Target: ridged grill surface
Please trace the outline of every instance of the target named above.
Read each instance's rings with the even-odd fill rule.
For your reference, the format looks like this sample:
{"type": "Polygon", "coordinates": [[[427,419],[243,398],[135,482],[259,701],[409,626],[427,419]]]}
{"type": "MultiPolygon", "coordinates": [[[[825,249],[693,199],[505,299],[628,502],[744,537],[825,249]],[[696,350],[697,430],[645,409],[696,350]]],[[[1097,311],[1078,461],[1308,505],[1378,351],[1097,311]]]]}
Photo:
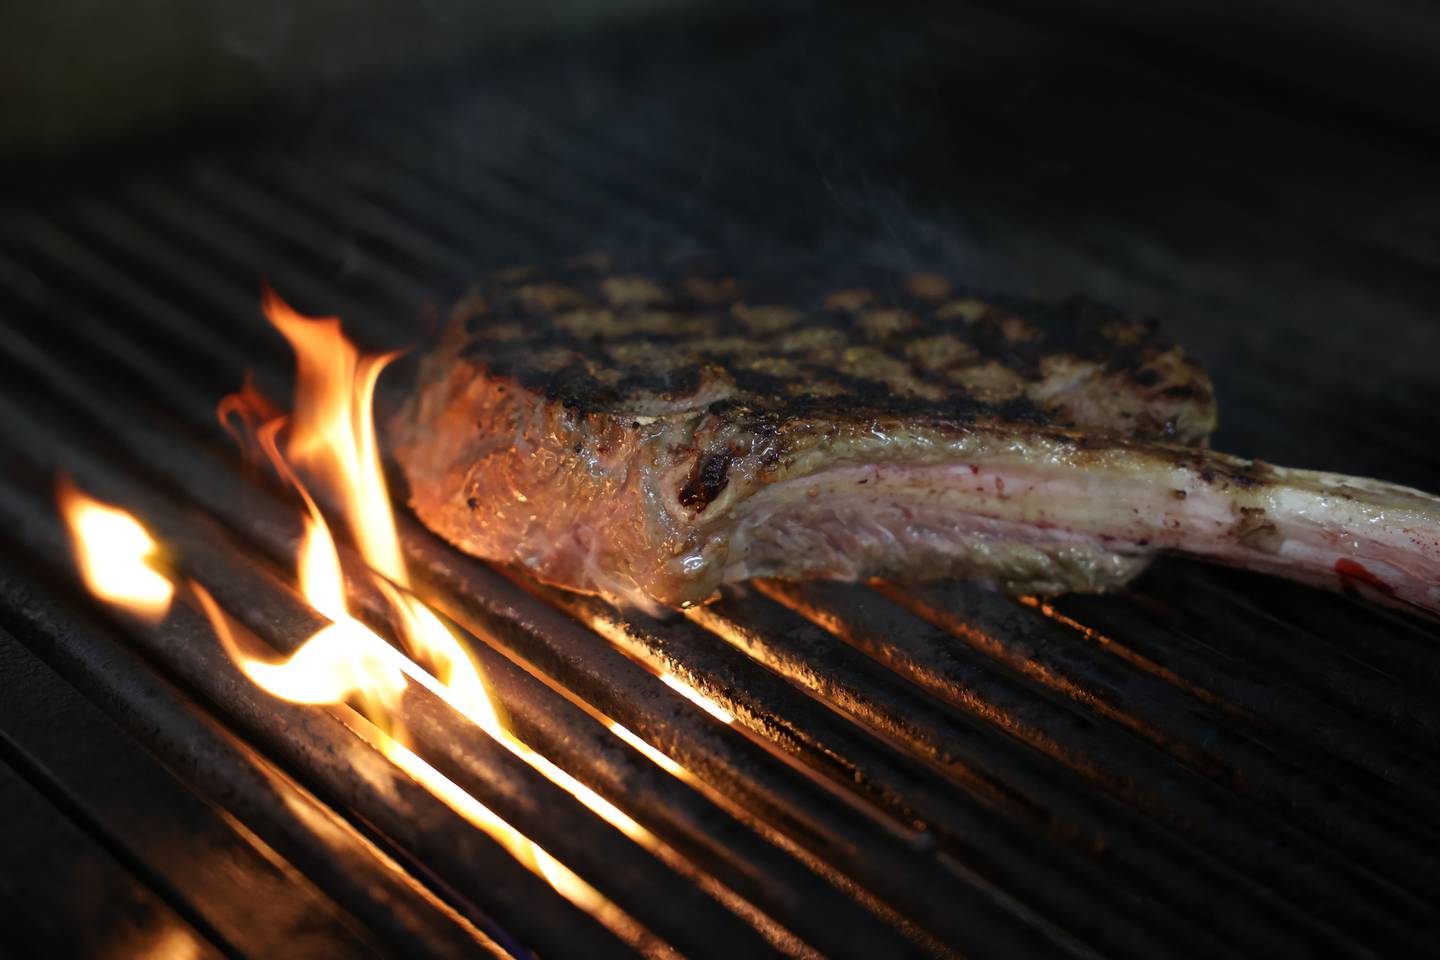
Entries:
{"type": "MultiPolygon", "coordinates": [[[[17,949],[191,942],[198,956],[686,955],[997,956],[1423,955],[1440,927],[1440,632],[1353,600],[1237,572],[1166,560],[1122,596],[1009,599],[969,584],[748,583],[685,615],[659,619],[560,592],[458,554],[405,518],[401,535],[421,593],[471,635],[481,666],[520,736],[661,839],[646,851],[430,704],[415,707],[439,764],[595,885],[627,915],[609,926],[575,908],[395,772],[331,713],[272,702],[234,680],[193,608],[154,631],[116,618],[80,597],[49,496],[57,470],[143,516],[237,619],[283,648],[315,623],[286,585],[298,533],[295,506],[241,459],[213,411],[249,370],[272,398],[288,397],[289,357],[258,311],[261,278],[304,311],[340,315],[359,342],[377,350],[423,342],[451,301],[481,272],[597,250],[628,258],[682,255],[844,278],[849,270],[937,271],[978,288],[1057,297],[1079,292],[1151,313],[1213,372],[1222,411],[1218,448],[1440,489],[1434,207],[1426,159],[1317,116],[1233,102],[1147,57],[949,8],[903,16],[790,11],[573,41],[280,107],[254,133],[28,174],[0,217],[0,714],[0,802],[17,842],[1,852],[0,917],[17,949]],[[726,725],[660,682],[670,672],[734,714],[726,725]],[[676,778],[606,728],[617,722],[689,771],[676,778]]],[[[403,363],[382,389],[404,390],[403,363]]]]}

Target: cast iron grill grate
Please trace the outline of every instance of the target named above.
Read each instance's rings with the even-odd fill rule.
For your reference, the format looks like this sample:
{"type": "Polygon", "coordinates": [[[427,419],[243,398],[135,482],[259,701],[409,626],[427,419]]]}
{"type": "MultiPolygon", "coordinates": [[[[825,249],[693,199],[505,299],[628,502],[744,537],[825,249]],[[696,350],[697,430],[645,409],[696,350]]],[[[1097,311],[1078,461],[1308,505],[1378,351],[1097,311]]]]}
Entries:
{"type": "MultiPolygon", "coordinates": [[[[194,609],[152,631],[114,620],[79,595],[48,493],[57,469],[144,517],[250,629],[281,644],[302,638],[315,620],[285,585],[298,527],[265,479],[244,468],[213,411],[248,369],[271,396],[286,397],[287,355],[256,310],[261,276],[308,311],[336,313],[371,347],[411,343],[435,327],[434,313],[481,270],[601,248],[630,256],[704,255],[835,273],[922,267],[1003,280],[1024,274],[1023,240],[1064,254],[1035,274],[1040,286],[1073,289],[1098,258],[1108,266],[1100,287],[1151,304],[1165,257],[1137,199],[1079,238],[1043,228],[1049,175],[976,158],[952,203],[919,213],[864,179],[908,143],[928,143],[937,119],[891,116],[873,152],[845,143],[834,94],[812,88],[755,117],[746,111],[804,50],[853,55],[861,39],[899,63],[938,42],[923,31],[849,16],[832,25],[760,20],[761,55],[742,66],[726,60],[727,41],[646,32],[605,53],[570,47],[353,96],[281,116],[264,139],[149,161],[6,209],[0,228],[0,537],[1,791],[15,840],[0,855],[0,906],[16,945],[195,944],[196,955],[617,955],[669,949],[686,956],[1096,955],[1173,956],[1427,953],[1440,917],[1440,773],[1437,634],[1431,627],[1339,597],[1192,564],[1162,563],[1126,596],[1024,602],[965,585],[748,584],[685,617],[663,621],[548,589],[459,555],[409,522],[402,534],[422,592],[467,632],[519,735],[663,840],[663,855],[645,850],[436,711],[428,735],[448,772],[609,896],[632,922],[625,937],[576,908],[409,782],[330,714],[272,701],[237,678],[194,609]],[[688,773],[676,778],[606,728],[613,721],[677,761],[688,773]],[[727,724],[660,683],[671,673],[734,715],[727,724]],[[639,81],[621,68],[638,45],[673,45],[639,81]],[[806,136],[772,142],[777,115],[803,106],[806,136]]],[[[1242,293],[1263,311],[1276,295],[1261,278],[1217,294],[1179,271],[1176,304],[1208,303],[1217,320],[1173,331],[1216,367],[1232,447],[1440,487],[1425,431],[1365,415],[1386,397],[1373,390],[1311,432],[1336,446],[1318,455],[1288,426],[1356,345],[1342,341],[1293,358],[1257,353],[1242,293]]],[[[1293,249],[1313,278],[1354,253],[1336,284],[1405,274],[1403,254],[1360,230],[1293,249]]],[[[1325,184],[1321,167],[1244,216],[1268,222],[1258,246],[1317,232],[1302,192],[1325,184]]],[[[1374,321],[1403,340],[1436,291],[1422,277],[1396,286],[1374,321]]],[[[991,35],[993,63],[1017,54],[1016,28],[980,18],[967,43],[991,35]]],[[[1385,355],[1392,383],[1426,386],[1411,357],[1385,355]]],[[[1219,213],[1181,217],[1202,238],[1219,213]]],[[[1303,304],[1328,296],[1318,279],[1303,304]]],[[[1276,317],[1281,338],[1301,321],[1276,317]]]]}

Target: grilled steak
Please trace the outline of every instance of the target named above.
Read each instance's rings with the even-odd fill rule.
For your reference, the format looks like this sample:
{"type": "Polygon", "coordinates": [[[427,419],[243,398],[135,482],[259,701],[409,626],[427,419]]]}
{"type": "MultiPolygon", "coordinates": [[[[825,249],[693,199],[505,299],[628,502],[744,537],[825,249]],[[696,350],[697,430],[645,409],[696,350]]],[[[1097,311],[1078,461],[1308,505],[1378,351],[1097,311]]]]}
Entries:
{"type": "Polygon", "coordinates": [[[728,278],[684,272],[662,278],[613,273],[602,259],[588,259],[549,275],[523,268],[492,277],[458,305],[445,341],[423,362],[418,388],[394,425],[395,448],[421,520],[464,550],[491,559],[518,562],[545,581],[642,603],[682,604],[702,600],[720,583],[755,576],[908,579],[964,576],[1018,592],[1104,591],[1126,583],[1159,551],[1176,551],[1361,592],[1422,611],[1440,609],[1440,499],[1391,485],[1245,461],[1205,450],[1217,414],[1205,372],[1147,325],[1081,299],[1054,306],[961,297],[937,276],[914,276],[890,290],[839,289],[785,301],[760,297],[728,278]]]}

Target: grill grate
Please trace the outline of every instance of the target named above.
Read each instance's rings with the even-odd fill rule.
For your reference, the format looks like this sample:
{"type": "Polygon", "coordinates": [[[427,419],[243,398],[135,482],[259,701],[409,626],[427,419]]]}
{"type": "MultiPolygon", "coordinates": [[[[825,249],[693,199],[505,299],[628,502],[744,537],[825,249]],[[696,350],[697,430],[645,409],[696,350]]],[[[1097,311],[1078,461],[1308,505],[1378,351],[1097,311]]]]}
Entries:
{"type": "Polygon", "coordinates": [[[288,396],[288,355],[255,309],[260,276],[306,310],[337,313],[372,347],[415,342],[474,273],[596,248],[636,255],[699,254],[810,272],[932,268],[1012,289],[1092,293],[1176,317],[1172,330],[1214,369],[1228,417],[1222,447],[1438,487],[1433,370],[1434,277],[1385,230],[1384,211],[1426,182],[1423,162],[1315,120],[1234,109],[1140,59],[1078,53],[1041,32],[968,11],[913,21],[847,12],[821,23],[793,10],[698,35],[661,24],[598,47],[569,44],[282,111],[263,140],[189,150],[6,206],[0,229],[0,641],[0,794],[19,842],[0,854],[0,923],[19,942],[82,950],[192,943],[197,955],[478,955],[1172,956],[1426,953],[1440,917],[1440,712],[1432,693],[1440,668],[1433,628],[1349,600],[1228,571],[1162,562],[1126,596],[1025,603],[952,582],[918,587],[753,583],[668,621],[549,589],[457,554],[402,516],[404,545],[420,591],[472,637],[486,675],[521,737],[661,839],[658,853],[644,849],[421,696],[405,719],[436,765],[604,892],[625,916],[598,919],[576,908],[381,758],[345,714],[274,702],[242,680],[190,606],[154,630],[114,621],[78,594],[49,492],[56,469],[139,513],[252,632],[284,650],[317,622],[284,582],[299,535],[296,513],[235,456],[213,407],[251,369],[266,394],[288,396]],[[1077,103],[1139,82],[1097,145],[1069,143],[1077,103]],[[1038,123],[995,101],[998,73],[1040,62],[1038,123]],[[1387,176],[1334,211],[1312,202],[1358,159],[1387,176]],[[916,74],[980,85],[970,100],[918,99],[916,74]],[[1370,330],[1302,338],[1306,323],[1363,308],[1370,330]],[[1243,142],[1257,170],[1235,187],[1206,168],[1243,142]],[[833,62],[864,62],[877,92],[805,72],[833,62]],[[728,725],[660,683],[671,672],[734,714],[728,725]],[[686,768],[676,778],[606,727],[613,721],[686,768]],[[906,194],[888,186],[899,158],[912,158],[906,194]],[[1214,122],[1200,150],[1178,119],[1214,122]],[[1062,95],[1042,85],[1079,68],[1084,80],[1062,95]],[[984,143],[954,142],[958,116],[984,143]],[[1139,150],[1152,159],[1145,178],[1125,163],[1139,150]]]}

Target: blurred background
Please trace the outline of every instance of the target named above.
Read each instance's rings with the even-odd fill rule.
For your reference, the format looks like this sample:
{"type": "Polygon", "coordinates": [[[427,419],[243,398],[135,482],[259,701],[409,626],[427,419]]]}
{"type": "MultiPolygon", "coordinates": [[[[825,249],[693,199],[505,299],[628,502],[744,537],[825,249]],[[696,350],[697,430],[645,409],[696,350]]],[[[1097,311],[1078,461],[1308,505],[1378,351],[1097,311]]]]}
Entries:
{"type": "Polygon", "coordinates": [[[0,12],[0,138],[9,196],[3,241],[11,296],[61,323],[75,299],[108,318],[153,324],[158,303],[199,323],[253,325],[267,337],[252,301],[261,276],[309,310],[338,312],[412,342],[480,271],[595,249],[626,256],[711,255],[745,270],[939,271],[976,290],[1061,297],[1080,292],[1157,319],[1209,366],[1221,390],[1223,447],[1247,454],[1440,487],[1432,445],[1413,439],[1440,433],[1437,163],[1440,18],[1425,3],[1267,0],[1238,8],[1209,2],[989,3],[711,3],[700,0],[552,0],[523,4],[401,3],[58,2],[0,12]]]}
{"type": "MultiPolygon", "coordinates": [[[[676,17],[708,8],[735,13],[752,4],[685,0],[543,0],[522,4],[489,3],[307,0],[301,3],[157,0],[147,4],[60,0],[47,4],[11,5],[0,15],[0,94],[5,97],[0,144],[33,153],[139,128],[162,129],[167,124],[217,107],[251,105],[279,91],[292,92],[385,70],[454,60],[487,48],[512,46],[538,37],[583,34],[654,16],[676,17]]],[[[992,3],[976,5],[1073,35],[1082,44],[1102,34],[1113,41],[1141,43],[1166,56],[1181,54],[1234,70],[1239,80],[1256,74],[1405,123],[1432,128],[1440,122],[1432,105],[1440,24],[1432,5],[1412,0],[1377,5],[1357,0],[1262,0],[1238,10],[1224,4],[1186,0],[1159,6],[1127,0],[1103,0],[1080,9],[1054,0],[992,3]]],[[[897,20],[915,13],[893,3],[886,16],[897,20]]],[[[963,22],[964,12],[946,8],[945,19],[963,22]]],[[[846,14],[812,7],[811,15],[846,14]]]]}
{"type": "Polygon", "coordinates": [[[220,108],[252,106],[275,93],[298,93],[348,78],[456,59],[478,48],[589,30],[649,12],[688,5],[662,0],[540,0],[528,3],[470,3],[442,0],[408,3],[397,0],[307,0],[302,3],[162,0],[148,3],[107,3],[96,0],[64,0],[43,4],[10,4],[0,16],[0,88],[4,95],[3,145],[20,151],[43,152],[107,135],[162,131],[166,125],[220,108]]]}

